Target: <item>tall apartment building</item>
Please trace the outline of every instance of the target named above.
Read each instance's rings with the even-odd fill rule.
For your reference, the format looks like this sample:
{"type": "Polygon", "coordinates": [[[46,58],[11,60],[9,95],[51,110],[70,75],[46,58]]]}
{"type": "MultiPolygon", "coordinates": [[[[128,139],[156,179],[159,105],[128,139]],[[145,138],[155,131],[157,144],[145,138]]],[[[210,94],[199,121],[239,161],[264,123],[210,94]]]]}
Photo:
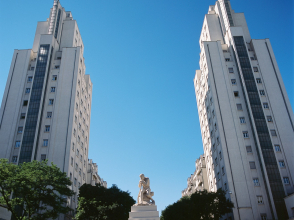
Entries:
{"type": "Polygon", "coordinates": [[[205,159],[204,155],[202,155],[196,160],[195,164],[196,168],[194,173],[187,179],[187,188],[182,191],[182,197],[191,195],[197,191],[208,190],[207,175],[206,167],[205,163],[205,159]]]}
{"type": "MultiPolygon", "coordinates": [[[[209,11],[205,16],[199,42],[201,50],[200,57],[200,70],[196,71],[194,82],[205,157],[208,176],[209,190],[216,191],[219,187],[227,191],[227,195],[235,205],[232,215],[227,215],[223,219],[246,219],[250,220],[281,219],[288,219],[284,198],[294,192],[293,186],[294,180],[294,119],[293,112],[269,39],[251,39],[245,18],[243,13],[234,13],[229,0],[217,0],[215,5],[209,6],[209,11]]],[[[294,204],[287,204],[293,207],[294,204]]]]}
{"type": "MultiPolygon", "coordinates": [[[[85,75],[85,66],[83,54],[84,46],[76,20],[74,20],[70,11],[66,11],[60,4],[58,0],[55,0],[48,19],[43,22],[38,22],[32,49],[24,50],[15,50],[13,56],[0,111],[0,158],[7,158],[10,162],[18,164],[35,160],[47,160],[57,165],[62,171],[67,173],[73,183],[72,188],[76,193],[79,186],[86,182],[91,110],[92,84],[89,75],[85,75]]],[[[74,195],[68,202],[73,209],[77,206],[77,199],[74,195]]]]}

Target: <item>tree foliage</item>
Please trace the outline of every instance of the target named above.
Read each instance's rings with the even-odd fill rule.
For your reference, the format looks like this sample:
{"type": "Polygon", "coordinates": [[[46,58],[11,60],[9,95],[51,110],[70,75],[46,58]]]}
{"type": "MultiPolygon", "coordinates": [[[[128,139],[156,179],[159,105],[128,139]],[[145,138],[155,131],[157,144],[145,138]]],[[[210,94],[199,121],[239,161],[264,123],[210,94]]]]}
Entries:
{"type": "Polygon", "coordinates": [[[66,206],[67,196],[71,196],[75,193],[69,189],[71,182],[65,173],[61,172],[59,168],[52,163],[51,166],[47,165],[47,161],[34,161],[22,164],[18,166],[9,162],[5,159],[0,159],[0,204],[10,211],[15,219],[20,220],[43,220],[51,218],[56,219],[60,213],[66,213],[72,210],[66,206]]]}
{"type": "Polygon", "coordinates": [[[205,220],[218,219],[227,213],[231,212],[234,206],[232,202],[227,199],[224,191],[220,189],[216,193],[214,192],[200,191],[196,192],[189,197],[184,197],[175,203],[166,207],[166,209],[162,211],[161,220],[190,220],[201,219],[205,220]]]}
{"type": "Polygon", "coordinates": [[[108,189],[104,187],[99,185],[93,186],[89,184],[84,184],[80,187],[79,194],[78,205],[76,217],[77,220],[100,220],[104,219],[111,220],[128,220],[129,214],[132,205],[135,204],[135,200],[131,197],[129,192],[121,191],[116,185],[112,185],[112,187],[108,189]]]}

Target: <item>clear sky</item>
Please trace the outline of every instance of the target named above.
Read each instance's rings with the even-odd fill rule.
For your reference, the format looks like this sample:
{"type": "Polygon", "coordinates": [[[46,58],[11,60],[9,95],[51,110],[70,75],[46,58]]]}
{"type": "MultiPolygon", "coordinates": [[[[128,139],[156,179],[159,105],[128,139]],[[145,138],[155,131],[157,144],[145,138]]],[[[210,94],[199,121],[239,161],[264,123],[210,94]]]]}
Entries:
{"type": "MultiPolygon", "coordinates": [[[[214,0],[201,1],[197,0],[91,0],[80,1],[74,0],[60,0],[67,11],[71,11],[78,24],[85,47],[85,55],[86,73],[91,75],[93,86],[89,155],[99,166],[99,175],[107,181],[109,186],[116,183],[119,188],[130,191],[132,196],[137,199],[139,174],[143,173],[151,179],[151,188],[155,193],[154,198],[160,211],[181,197],[181,191],[186,188],[187,178],[195,171],[195,161],[203,152],[193,81],[195,70],[199,68],[199,38],[203,20],[209,6],[215,4],[214,0]]],[[[239,1],[232,0],[231,4],[235,12],[244,12],[252,38],[270,38],[292,107],[294,106],[293,45],[293,0],[270,1],[262,0],[253,0],[239,1]]],[[[46,21],[54,0],[1,0],[0,9],[0,40],[1,44],[0,55],[0,99],[2,99],[14,49],[28,49],[32,47],[37,21],[46,21]]]]}

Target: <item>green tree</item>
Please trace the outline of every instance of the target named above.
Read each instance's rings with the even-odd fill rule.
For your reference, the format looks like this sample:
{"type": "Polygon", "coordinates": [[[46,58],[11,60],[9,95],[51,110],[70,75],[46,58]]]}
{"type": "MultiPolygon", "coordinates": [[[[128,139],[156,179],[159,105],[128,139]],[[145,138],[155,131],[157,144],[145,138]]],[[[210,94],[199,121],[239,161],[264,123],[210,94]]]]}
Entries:
{"type": "Polygon", "coordinates": [[[171,205],[167,206],[165,210],[163,210],[160,219],[163,220],[190,220],[201,219],[205,220],[218,219],[226,214],[231,212],[234,205],[230,200],[226,198],[225,192],[220,189],[216,192],[207,192],[206,190],[202,191],[196,192],[189,197],[184,197],[175,203],[171,205]]]}
{"type": "Polygon", "coordinates": [[[104,219],[115,220],[128,220],[129,214],[132,205],[135,204],[135,200],[131,197],[129,192],[121,191],[116,185],[112,185],[112,187],[108,189],[104,187],[99,185],[93,186],[89,184],[83,184],[79,190],[79,195],[77,213],[75,219],[80,220],[100,220],[104,219]]]}
{"type": "Polygon", "coordinates": [[[39,162],[35,161],[24,163],[18,166],[9,162],[5,159],[0,159],[0,204],[10,211],[15,219],[20,220],[43,220],[51,218],[56,219],[60,213],[67,213],[72,210],[66,206],[67,196],[71,196],[75,193],[68,188],[71,184],[71,181],[67,178],[66,173],[61,172],[59,168],[52,163],[49,167],[46,161],[39,162]]]}

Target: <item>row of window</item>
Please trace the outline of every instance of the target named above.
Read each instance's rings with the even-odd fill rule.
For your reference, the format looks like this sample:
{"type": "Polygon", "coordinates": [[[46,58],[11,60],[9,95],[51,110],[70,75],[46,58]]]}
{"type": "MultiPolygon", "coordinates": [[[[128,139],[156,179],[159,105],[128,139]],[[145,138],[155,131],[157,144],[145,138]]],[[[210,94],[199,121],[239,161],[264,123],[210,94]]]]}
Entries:
{"type": "MultiPolygon", "coordinates": [[[[32,76],[28,76],[27,81],[29,83],[33,81],[33,77],[32,76]]],[[[57,81],[57,75],[52,75],[52,81],[57,81]]]]}
{"type": "MultiPolygon", "coordinates": [[[[12,156],[12,163],[17,163],[18,156],[12,156]]],[[[46,154],[41,154],[41,161],[45,161],[46,159],[46,154]]]]}
{"type": "MultiPolygon", "coordinates": [[[[228,68],[229,73],[234,73],[234,69],[231,67],[228,68]]],[[[254,72],[259,72],[258,67],[254,66],[253,68],[254,72]]],[[[226,61],[230,61],[230,58],[225,58],[226,61]]]]}

